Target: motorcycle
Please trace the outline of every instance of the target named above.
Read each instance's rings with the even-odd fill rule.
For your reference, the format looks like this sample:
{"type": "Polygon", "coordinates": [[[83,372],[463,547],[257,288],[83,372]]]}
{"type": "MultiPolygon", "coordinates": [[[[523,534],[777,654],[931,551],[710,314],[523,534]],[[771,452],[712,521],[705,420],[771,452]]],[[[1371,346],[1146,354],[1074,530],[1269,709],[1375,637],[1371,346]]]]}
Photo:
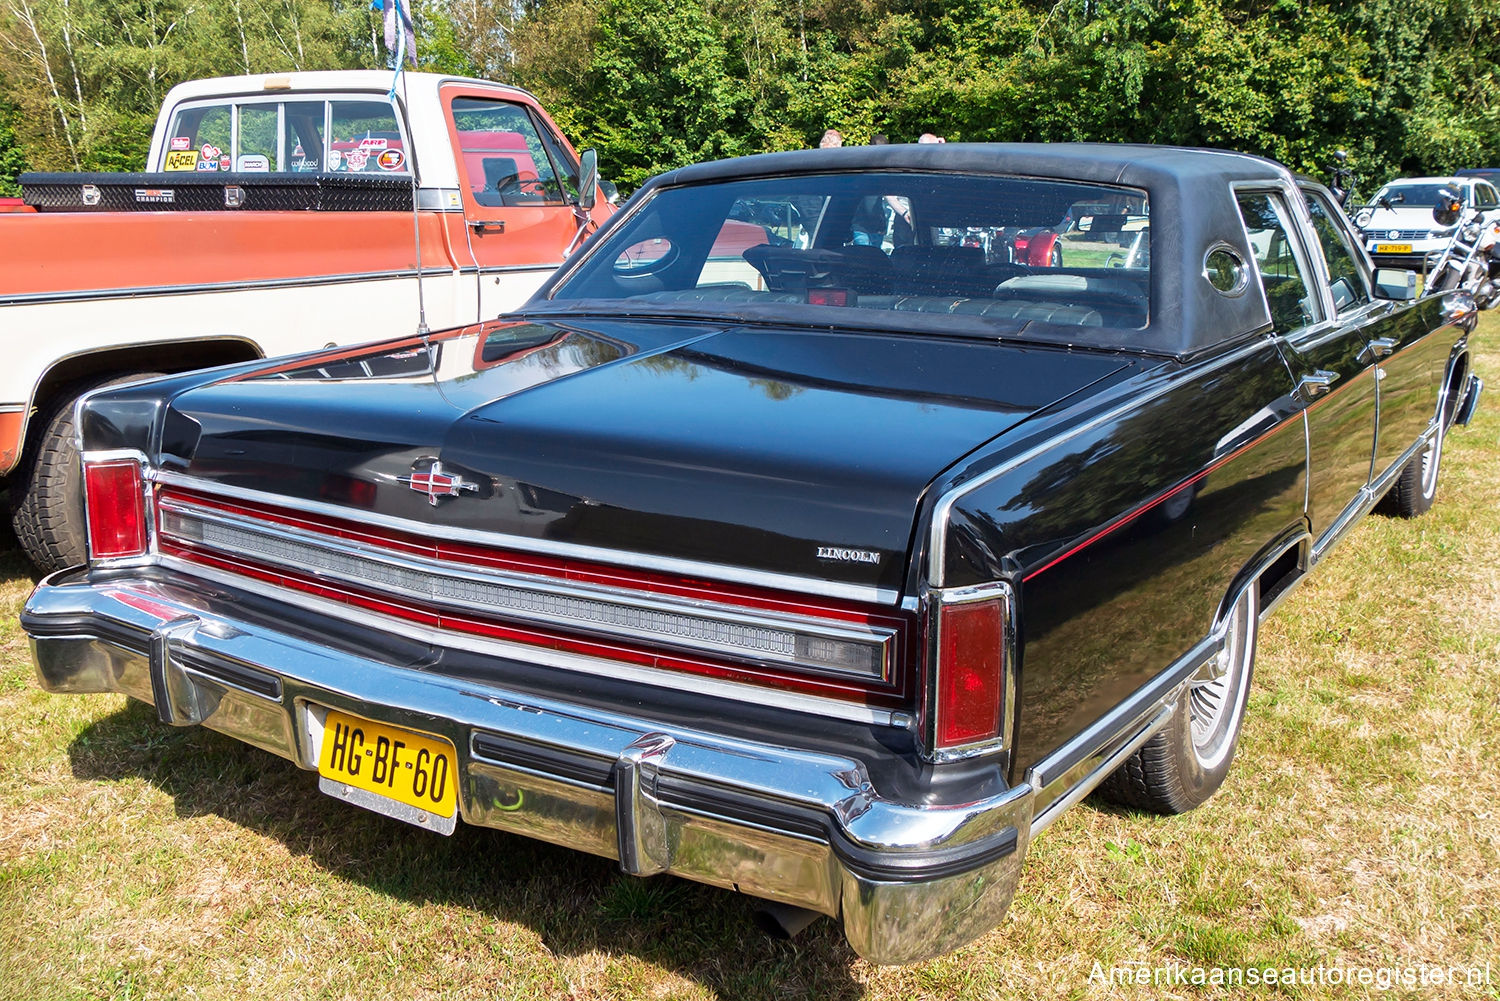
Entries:
{"type": "Polygon", "coordinates": [[[1471,293],[1479,309],[1488,310],[1500,304],[1500,219],[1488,220],[1476,209],[1464,209],[1462,201],[1456,193],[1446,188],[1439,192],[1439,199],[1433,210],[1433,218],[1441,227],[1456,226],[1447,246],[1431,260],[1426,287],[1429,294],[1460,289],[1471,293]]]}

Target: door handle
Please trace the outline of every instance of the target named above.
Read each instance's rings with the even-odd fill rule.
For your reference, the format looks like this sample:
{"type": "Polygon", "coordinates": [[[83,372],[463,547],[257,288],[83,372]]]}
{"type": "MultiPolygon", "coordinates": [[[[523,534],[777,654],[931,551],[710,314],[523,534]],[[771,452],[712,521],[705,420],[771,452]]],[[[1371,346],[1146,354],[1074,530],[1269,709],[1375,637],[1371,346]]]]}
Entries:
{"type": "Polygon", "coordinates": [[[505,228],[505,224],[503,220],[475,220],[470,222],[470,226],[474,232],[479,234],[490,233],[503,233],[505,228]]]}
{"type": "Polygon", "coordinates": [[[1318,370],[1310,374],[1306,374],[1302,376],[1297,387],[1297,393],[1304,401],[1308,402],[1329,392],[1332,383],[1339,378],[1339,373],[1326,370],[1318,370]]]}
{"type": "Polygon", "coordinates": [[[1397,342],[1390,338],[1378,338],[1368,343],[1367,348],[1372,358],[1377,360],[1389,356],[1397,346],[1397,342]]]}

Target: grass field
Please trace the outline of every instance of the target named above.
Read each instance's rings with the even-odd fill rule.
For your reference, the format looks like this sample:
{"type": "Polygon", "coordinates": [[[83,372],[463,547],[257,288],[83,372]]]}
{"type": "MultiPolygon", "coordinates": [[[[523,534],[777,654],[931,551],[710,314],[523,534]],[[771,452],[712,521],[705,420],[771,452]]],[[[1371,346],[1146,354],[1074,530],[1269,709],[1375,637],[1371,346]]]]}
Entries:
{"type": "MultiPolygon", "coordinates": [[[[1171,820],[1117,811],[1091,800],[1070,811],[1032,846],[1014,908],[999,929],[952,956],[906,968],[874,968],[852,955],[832,921],[820,922],[793,943],[769,942],[752,927],[747,899],[670,878],[626,878],[608,861],[493,832],[465,828],[446,840],[323,798],[312,774],[208,731],[161,726],[150,708],[115,696],[50,696],[39,691],[15,615],[33,582],[9,540],[0,551],[0,999],[149,998],[930,998],[1227,996],[1252,993],[1296,997],[1500,996],[1500,500],[1500,389],[1494,389],[1471,427],[1449,436],[1438,506],[1418,521],[1370,517],[1263,628],[1251,706],[1237,763],[1224,789],[1198,812],[1171,820]],[[1213,987],[1108,985],[1092,974],[1132,963],[1221,967],[1491,967],[1489,987],[1379,990],[1376,986],[1213,987]]],[[[1500,388],[1500,318],[1488,316],[1475,337],[1478,370],[1500,388]]]]}

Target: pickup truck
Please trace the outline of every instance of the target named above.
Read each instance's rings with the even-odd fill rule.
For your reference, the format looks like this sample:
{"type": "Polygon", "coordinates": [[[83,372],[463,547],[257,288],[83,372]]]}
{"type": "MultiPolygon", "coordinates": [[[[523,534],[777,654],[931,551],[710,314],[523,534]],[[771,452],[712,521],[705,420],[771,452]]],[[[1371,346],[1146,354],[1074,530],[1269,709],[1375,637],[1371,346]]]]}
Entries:
{"type": "Polygon", "coordinates": [[[23,174],[23,202],[0,205],[0,237],[7,249],[6,289],[0,293],[0,318],[11,361],[0,376],[0,475],[7,474],[15,533],[25,553],[48,570],[81,562],[85,554],[72,425],[74,401],[87,390],[110,382],[412,333],[422,321],[436,329],[494,316],[529,296],[591,228],[611,211],[586,167],[531,94],[494,83],[419,73],[406,74],[393,104],[390,72],[340,71],[200,80],[172,88],[155,125],[145,174],[23,174]]]}
{"type": "Polygon", "coordinates": [[[1029,843],[1093,789],[1137,808],[1174,814],[1199,805],[1228,779],[1252,684],[1258,624],[1372,509],[1419,516],[1436,498],[1445,434],[1468,421],[1481,395],[1467,346],[1476,304],[1464,291],[1417,298],[1405,272],[1374,271],[1329,191],[1263,159],[1221,152],[1132,146],[941,145],[810,150],[693,166],[653,179],[515,314],[447,332],[102,390],[80,404],[90,563],[43,579],[21,614],[48,691],[122,693],[152,704],[164,725],[210,727],[299,764],[336,799],[443,834],[465,821],[608,856],[633,875],[676,874],[762,899],[767,919],[788,934],[819,913],[837,918],[854,950],[877,963],[911,962],[947,952],[994,928],[1010,903],[1029,843]],[[974,247],[972,232],[1056,233],[1062,252],[1019,263],[1002,240],[974,247]]]}

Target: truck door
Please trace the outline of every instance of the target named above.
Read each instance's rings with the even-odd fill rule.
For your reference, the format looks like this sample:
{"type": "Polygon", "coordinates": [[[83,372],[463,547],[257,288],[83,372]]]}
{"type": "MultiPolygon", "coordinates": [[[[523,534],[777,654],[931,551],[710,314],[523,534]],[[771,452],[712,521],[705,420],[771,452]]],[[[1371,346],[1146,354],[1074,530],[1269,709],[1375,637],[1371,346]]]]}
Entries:
{"type": "Polygon", "coordinates": [[[448,87],[443,92],[459,173],[461,194],[470,245],[479,270],[480,319],[490,318],[523,302],[562,261],[579,230],[575,206],[578,184],[578,165],[570,150],[537,110],[524,103],[496,97],[493,91],[448,87]]]}
{"type": "Polygon", "coordinates": [[[1325,296],[1317,251],[1301,242],[1290,202],[1281,191],[1242,191],[1238,199],[1277,336],[1298,387],[1295,392],[1307,419],[1309,442],[1308,511],[1315,547],[1326,544],[1346,516],[1352,517],[1369,479],[1376,423],[1376,379],[1364,328],[1368,320],[1368,289],[1363,306],[1355,302],[1342,310],[1330,304],[1325,296]]]}

